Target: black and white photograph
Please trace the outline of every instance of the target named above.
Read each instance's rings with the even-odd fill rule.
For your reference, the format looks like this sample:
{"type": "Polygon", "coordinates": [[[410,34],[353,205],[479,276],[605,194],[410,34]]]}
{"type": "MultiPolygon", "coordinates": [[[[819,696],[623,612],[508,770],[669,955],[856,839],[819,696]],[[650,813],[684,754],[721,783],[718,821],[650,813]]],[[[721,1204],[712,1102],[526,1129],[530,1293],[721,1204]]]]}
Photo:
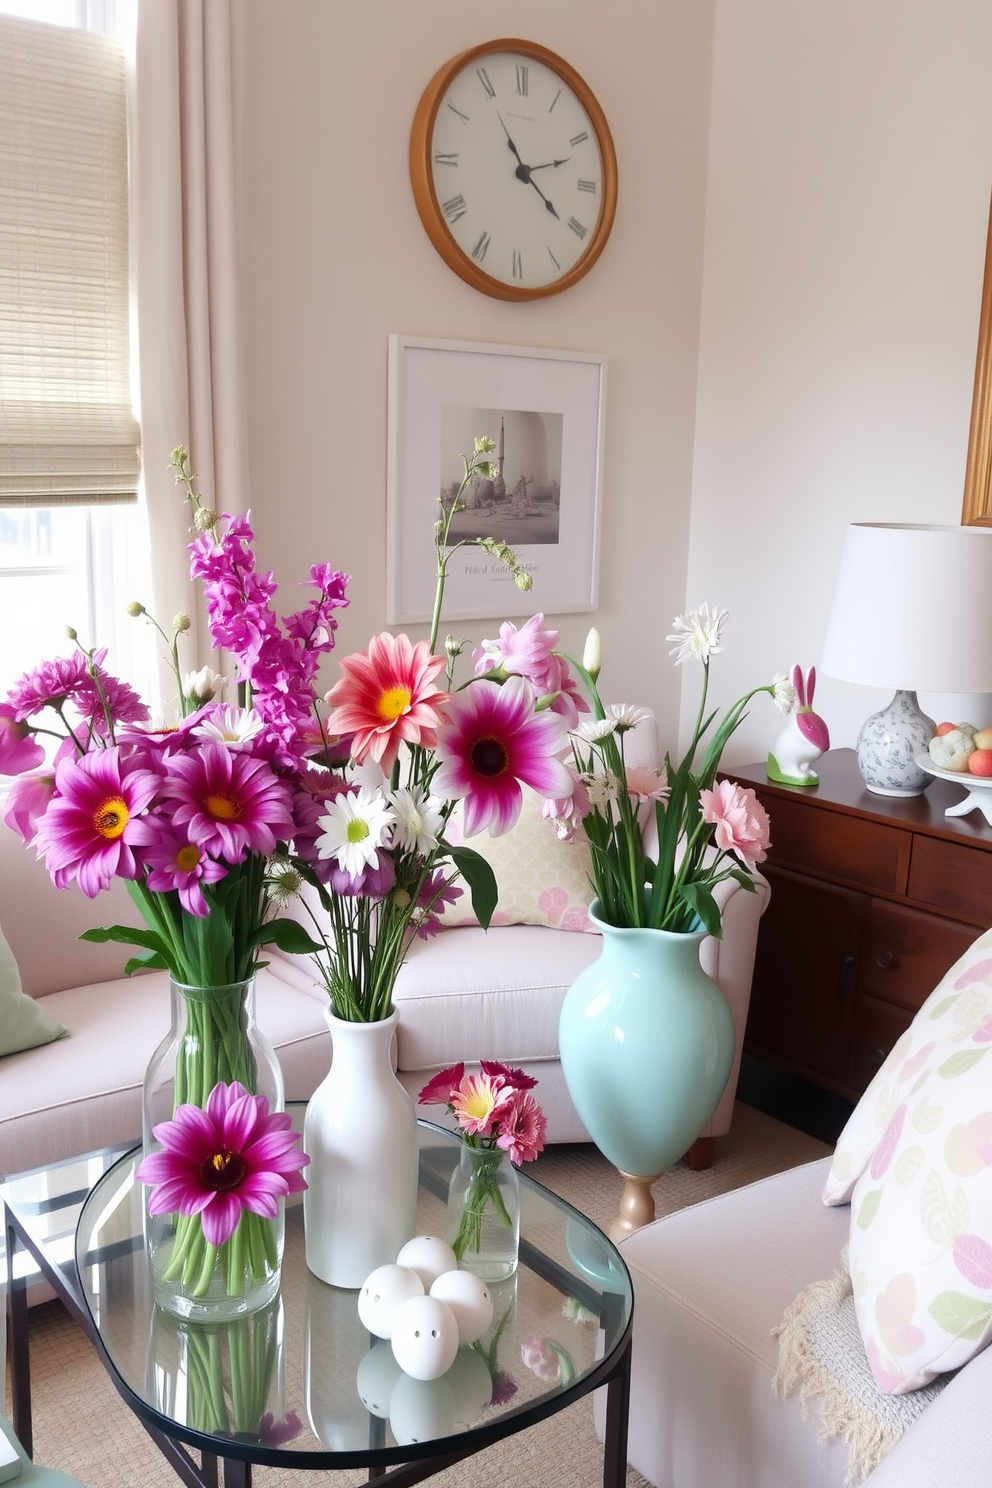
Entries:
{"type": "Polygon", "coordinates": [[[434,531],[457,497],[478,438],[492,440],[491,474],[476,476],[463,492],[449,527],[445,611],[451,619],[502,618],[512,615],[579,613],[596,607],[605,419],[606,360],[598,354],[431,340],[393,335],[389,344],[387,480],[387,612],[390,625],[429,621],[434,597],[434,531]],[[533,580],[526,595],[515,586],[512,569],[478,546],[481,539],[507,543],[533,580]]]}
{"type": "Polygon", "coordinates": [[[489,436],[495,445],[490,459],[497,472],[491,477],[476,475],[461,496],[461,509],[454,513],[449,531],[453,543],[466,538],[492,537],[511,546],[558,544],[560,527],[562,414],[522,410],[470,409],[455,407],[442,410],[442,483],[439,501],[446,512],[455,500],[463,479],[462,451],[471,451],[475,436],[489,436]]]}

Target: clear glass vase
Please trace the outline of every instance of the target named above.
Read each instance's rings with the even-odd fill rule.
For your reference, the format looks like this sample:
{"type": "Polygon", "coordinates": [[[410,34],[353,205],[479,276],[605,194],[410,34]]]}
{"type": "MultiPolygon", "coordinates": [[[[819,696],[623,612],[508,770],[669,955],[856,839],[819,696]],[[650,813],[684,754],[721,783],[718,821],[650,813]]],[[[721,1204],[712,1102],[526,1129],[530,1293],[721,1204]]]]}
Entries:
{"type": "MultiPolygon", "coordinates": [[[[250,1093],[267,1097],[270,1113],[281,1112],[285,1105],[283,1079],[276,1053],[255,1022],[255,977],[223,987],[199,988],[172,982],[172,1020],[170,1030],[147,1066],[143,1089],[143,1156],[162,1149],[153,1132],[159,1124],[171,1120],[178,1106],[187,1103],[204,1109],[215,1084],[238,1082],[250,1093]]],[[[151,1262],[156,1304],[178,1317],[210,1322],[244,1315],[268,1304],[278,1292],[284,1237],[284,1202],[280,1199],[278,1215],[272,1220],[243,1209],[232,1237],[215,1248],[207,1244],[199,1215],[152,1215],[148,1211],[149,1186],[146,1193],[146,1246],[151,1262]]]]}
{"type": "Polygon", "coordinates": [[[520,1204],[518,1174],[507,1153],[500,1149],[476,1147],[463,1143],[458,1164],[451,1177],[448,1198],[448,1237],[461,1267],[488,1281],[500,1281],[509,1277],[516,1271],[519,1243],[520,1204]]]}

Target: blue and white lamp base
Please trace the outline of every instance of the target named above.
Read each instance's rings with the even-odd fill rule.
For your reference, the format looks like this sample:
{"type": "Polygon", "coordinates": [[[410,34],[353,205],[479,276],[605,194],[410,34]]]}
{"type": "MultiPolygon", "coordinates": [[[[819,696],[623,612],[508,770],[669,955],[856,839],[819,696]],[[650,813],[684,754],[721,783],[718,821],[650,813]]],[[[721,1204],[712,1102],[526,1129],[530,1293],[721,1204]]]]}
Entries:
{"type": "Polygon", "coordinates": [[[887,707],[867,719],[862,727],[857,744],[857,764],[869,792],[883,796],[908,797],[921,795],[931,781],[916,761],[916,756],[925,752],[936,728],[934,721],[920,710],[915,691],[898,690],[887,707]]]}

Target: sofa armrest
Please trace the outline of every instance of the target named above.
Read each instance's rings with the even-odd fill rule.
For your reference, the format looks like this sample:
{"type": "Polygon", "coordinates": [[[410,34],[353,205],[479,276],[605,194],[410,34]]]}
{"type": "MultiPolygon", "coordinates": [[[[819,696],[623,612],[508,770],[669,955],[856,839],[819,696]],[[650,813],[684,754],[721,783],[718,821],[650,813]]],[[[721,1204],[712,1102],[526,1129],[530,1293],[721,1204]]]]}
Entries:
{"type": "Polygon", "coordinates": [[[992,1412],[988,1409],[992,1391],[992,1349],[986,1348],[959,1372],[906,1431],[868,1480],[864,1488],[932,1488],[938,1484],[953,1484],[955,1488],[986,1488],[992,1478],[992,1412]]]}

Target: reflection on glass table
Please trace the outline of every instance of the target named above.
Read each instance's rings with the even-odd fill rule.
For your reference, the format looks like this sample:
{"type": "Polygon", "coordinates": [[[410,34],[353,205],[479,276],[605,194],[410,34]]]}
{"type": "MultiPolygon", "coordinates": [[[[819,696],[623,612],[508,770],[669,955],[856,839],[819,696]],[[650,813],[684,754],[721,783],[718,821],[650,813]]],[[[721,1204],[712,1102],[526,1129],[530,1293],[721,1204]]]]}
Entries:
{"type": "MultiPolygon", "coordinates": [[[[251,1462],[288,1467],[384,1467],[406,1462],[385,1480],[409,1484],[543,1419],[604,1382],[609,1384],[604,1484],[618,1488],[625,1480],[626,1416],[632,1295],[629,1277],[614,1246],[590,1221],[522,1173],[520,1264],[510,1279],[490,1284],[495,1310],[491,1328],[474,1345],[462,1345],[450,1370],[437,1381],[417,1381],[400,1371],[389,1344],[370,1336],[358,1317],[357,1292],[329,1287],[306,1269],[301,1202],[289,1205],[280,1296],[256,1316],[213,1325],[182,1322],[156,1309],[143,1238],[143,1189],[133,1180],[140,1152],[123,1155],[95,1185],[84,1203],[75,1240],[81,1289],[98,1344],[125,1400],[150,1429],[225,1460],[225,1483],[248,1483],[251,1462]]],[[[421,1122],[417,1233],[446,1234],[446,1196],[461,1144],[454,1134],[421,1122]]]]}

